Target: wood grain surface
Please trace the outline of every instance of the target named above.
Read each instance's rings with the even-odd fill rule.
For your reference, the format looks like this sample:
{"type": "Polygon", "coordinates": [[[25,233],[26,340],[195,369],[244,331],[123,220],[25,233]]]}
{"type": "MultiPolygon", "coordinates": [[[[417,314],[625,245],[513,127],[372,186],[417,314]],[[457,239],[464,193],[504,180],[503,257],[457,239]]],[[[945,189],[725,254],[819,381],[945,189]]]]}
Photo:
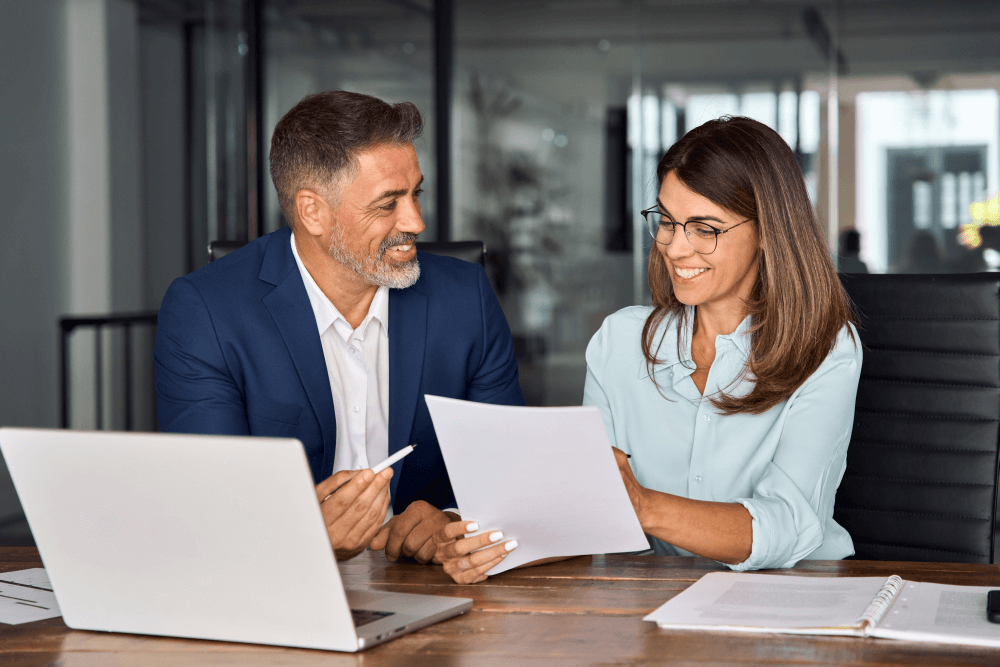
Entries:
{"type": "MultiPolygon", "coordinates": [[[[281,665],[433,666],[500,665],[504,667],[555,665],[847,665],[968,666],[1000,665],[1000,650],[856,638],[754,635],[662,630],[640,618],[707,573],[725,568],[707,559],[622,556],[582,557],[549,565],[506,572],[474,586],[455,586],[440,568],[408,562],[388,563],[380,553],[367,552],[340,566],[347,587],[470,597],[474,600],[473,611],[357,654],[349,654],[266,646],[69,630],[60,618],[15,626],[0,624],[0,663],[3,667],[42,666],[281,665]]],[[[917,581],[1000,587],[1000,566],[959,564],[856,561],[806,561],[792,569],[768,573],[825,576],[887,576],[893,573],[917,581]]],[[[43,566],[36,550],[27,548],[0,548],[0,572],[43,566]]]]}

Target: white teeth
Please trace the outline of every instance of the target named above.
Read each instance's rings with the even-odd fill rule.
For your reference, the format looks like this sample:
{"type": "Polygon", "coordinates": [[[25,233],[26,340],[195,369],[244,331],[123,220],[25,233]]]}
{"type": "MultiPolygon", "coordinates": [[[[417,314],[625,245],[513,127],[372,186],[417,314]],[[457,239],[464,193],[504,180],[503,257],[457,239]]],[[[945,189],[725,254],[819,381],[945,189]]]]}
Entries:
{"type": "Polygon", "coordinates": [[[690,279],[708,270],[707,268],[686,269],[674,268],[677,275],[684,279],[690,279]]]}
{"type": "Polygon", "coordinates": [[[392,247],[392,250],[404,252],[408,251],[412,248],[412,244],[408,244],[404,245],[397,245],[392,247]]]}

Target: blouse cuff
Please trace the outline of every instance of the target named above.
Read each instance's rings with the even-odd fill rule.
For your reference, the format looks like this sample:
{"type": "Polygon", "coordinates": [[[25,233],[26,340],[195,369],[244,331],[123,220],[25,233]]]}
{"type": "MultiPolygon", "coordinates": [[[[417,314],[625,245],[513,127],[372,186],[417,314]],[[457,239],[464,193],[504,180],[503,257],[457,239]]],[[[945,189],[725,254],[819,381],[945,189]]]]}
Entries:
{"type": "Polygon", "coordinates": [[[735,571],[744,571],[761,569],[762,564],[766,561],[767,545],[771,543],[770,535],[765,538],[764,532],[768,522],[760,520],[760,512],[765,511],[750,499],[741,499],[734,501],[743,505],[748,511],[752,518],[752,543],[750,556],[743,563],[725,565],[735,571]]]}
{"type": "Polygon", "coordinates": [[[739,571],[793,567],[796,563],[814,550],[823,540],[822,532],[818,524],[804,526],[801,535],[797,533],[793,522],[789,519],[784,522],[789,524],[781,531],[781,519],[776,515],[773,503],[782,503],[773,499],[744,498],[732,500],[743,505],[752,516],[752,546],[750,555],[742,564],[725,564],[735,571],[739,571]],[[787,536],[782,540],[782,534],[795,536],[794,542],[789,545],[787,536]]]}

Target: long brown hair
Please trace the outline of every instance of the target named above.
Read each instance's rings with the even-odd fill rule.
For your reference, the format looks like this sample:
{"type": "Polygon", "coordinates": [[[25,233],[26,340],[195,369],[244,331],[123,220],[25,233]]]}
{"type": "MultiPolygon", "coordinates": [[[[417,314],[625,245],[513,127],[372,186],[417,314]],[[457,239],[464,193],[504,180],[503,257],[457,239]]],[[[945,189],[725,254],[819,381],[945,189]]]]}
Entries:
{"type": "MultiPolygon", "coordinates": [[[[849,301],[841,285],[805,188],[800,168],[791,149],[776,132],[760,122],[744,117],[725,117],[694,128],[672,146],[656,167],[660,184],[671,171],[690,189],[744,219],[755,219],[759,241],[758,274],[746,304],[751,319],[749,356],[742,376],[754,382],[753,390],[739,398],[721,392],[710,399],[722,414],[761,414],[786,399],[812,375],[832,350],[843,327],[853,319],[849,301]]],[[[654,243],[649,258],[648,274],[654,308],[642,328],[642,349],[651,378],[658,361],[656,354],[663,339],[653,340],[666,317],[672,314],[676,322],[679,347],[686,318],[686,306],[675,298],[665,261],[654,243]]]]}

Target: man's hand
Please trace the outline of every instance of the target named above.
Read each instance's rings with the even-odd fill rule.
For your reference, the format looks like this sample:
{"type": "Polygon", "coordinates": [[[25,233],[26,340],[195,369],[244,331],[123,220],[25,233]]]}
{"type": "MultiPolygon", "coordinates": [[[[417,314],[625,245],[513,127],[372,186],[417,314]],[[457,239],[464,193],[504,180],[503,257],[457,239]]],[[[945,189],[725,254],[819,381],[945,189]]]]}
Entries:
{"type": "Polygon", "coordinates": [[[355,556],[365,548],[382,526],[389,506],[389,482],[393,472],[391,467],[376,475],[369,469],[358,471],[339,471],[316,486],[316,492],[331,544],[339,562],[355,556]]]}
{"type": "Polygon", "coordinates": [[[437,544],[433,538],[440,528],[455,520],[427,502],[418,500],[414,502],[401,514],[393,516],[374,536],[369,545],[372,550],[384,550],[387,560],[394,561],[401,555],[415,558],[419,563],[427,563],[434,559],[437,548],[437,544]]]}

